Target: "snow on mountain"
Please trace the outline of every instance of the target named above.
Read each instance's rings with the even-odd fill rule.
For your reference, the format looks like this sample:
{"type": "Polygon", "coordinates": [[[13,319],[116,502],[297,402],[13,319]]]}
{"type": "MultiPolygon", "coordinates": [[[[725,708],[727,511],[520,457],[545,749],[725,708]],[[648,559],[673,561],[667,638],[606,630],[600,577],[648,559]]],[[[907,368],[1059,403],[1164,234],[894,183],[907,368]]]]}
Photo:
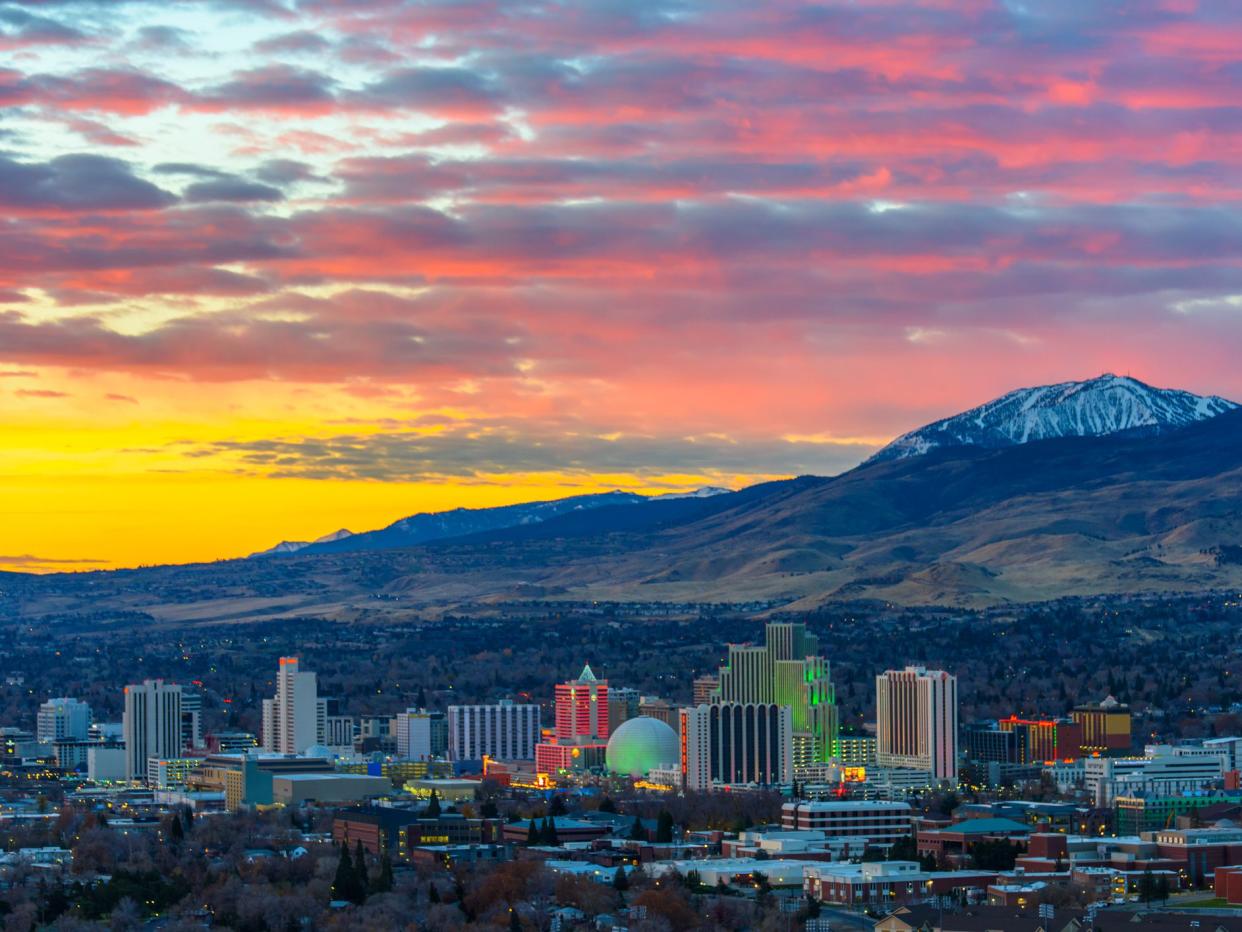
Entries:
{"type": "Polygon", "coordinates": [[[1237,403],[1215,396],[1199,396],[1185,391],[1155,388],[1130,377],[1105,374],[1095,379],[1017,390],[969,411],[933,423],[899,437],[870,458],[869,463],[920,455],[941,447],[961,446],[1004,447],[1045,439],[1080,436],[1099,436],[1131,430],[1158,430],[1179,427],[1209,418],[1238,407],[1237,403]]]}
{"type": "Polygon", "coordinates": [[[313,544],[325,543],[339,541],[353,536],[353,532],[346,529],[339,530],[322,536],[312,541],[283,541],[268,549],[250,554],[248,558],[296,553],[313,544]]]}

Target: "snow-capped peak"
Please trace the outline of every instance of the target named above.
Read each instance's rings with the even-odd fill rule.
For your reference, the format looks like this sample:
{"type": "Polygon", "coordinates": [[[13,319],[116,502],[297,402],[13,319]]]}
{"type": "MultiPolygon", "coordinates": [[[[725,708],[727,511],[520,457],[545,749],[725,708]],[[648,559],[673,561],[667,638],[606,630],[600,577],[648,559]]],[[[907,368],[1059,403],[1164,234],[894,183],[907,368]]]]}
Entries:
{"type": "Polygon", "coordinates": [[[994,448],[1059,437],[1100,436],[1129,430],[1174,428],[1210,418],[1239,406],[1233,402],[1216,396],[1200,396],[1180,390],[1155,388],[1128,376],[1106,374],[1090,380],[1015,390],[986,404],[903,435],[875,454],[868,462],[906,458],[949,446],[978,446],[994,448]]]}

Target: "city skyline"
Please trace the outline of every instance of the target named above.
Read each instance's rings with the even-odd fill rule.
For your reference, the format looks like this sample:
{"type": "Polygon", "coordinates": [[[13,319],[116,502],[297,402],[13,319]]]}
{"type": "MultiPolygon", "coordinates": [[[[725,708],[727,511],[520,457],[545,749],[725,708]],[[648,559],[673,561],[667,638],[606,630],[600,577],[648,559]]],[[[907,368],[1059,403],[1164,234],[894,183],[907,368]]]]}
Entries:
{"type": "Polygon", "coordinates": [[[1116,9],[977,4],[673,4],[494,7],[482,4],[80,3],[3,5],[0,105],[7,106],[0,197],[8,218],[0,264],[0,432],[6,441],[0,569],[48,571],[215,559],[338,528],[369,529],[415,512],[516,502],[619,487],[665,491],[847,469],[899,433],[1019,387],[1120,372],[1159,385],[1241,399],[1237,198],[1238,85],[1231,63],[1240,24],[1231,10],[1153,1],[1116,9]]]}

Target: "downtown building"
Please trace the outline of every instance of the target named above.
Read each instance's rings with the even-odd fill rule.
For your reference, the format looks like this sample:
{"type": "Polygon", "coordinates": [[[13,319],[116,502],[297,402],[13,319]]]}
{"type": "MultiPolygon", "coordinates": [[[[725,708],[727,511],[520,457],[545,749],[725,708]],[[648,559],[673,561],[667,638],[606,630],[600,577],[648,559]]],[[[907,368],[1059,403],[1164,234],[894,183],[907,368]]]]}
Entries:
{"type": "Polygon", "coordinates": [[[410,708],[395,717],[392,728],[396,742],[397,757],[402,760],[425,761],[442,757],[447,753],[448,741],[448,728],[445,713],[415,708],[410,708]]]}
{"type": "Polygon", "coordinates": [[[958,705],[956,677],[942,671],[909,666],[902,670],[890,670],[876,677],[877,763],[881,768],[905,768],[930,772],[935,781],[956,783],[958,771],[958,705]]]}
{"type": "Polygon", "coordinates": [[[299,754],[314,746],[324,744],[327,708],[326,702],[318,697],[316,673],[300,670],[298,658],[282,656],[279,660],[276,694],[273,698],[262,700],[262,746],[267,752],[281,754],[299,754]]]}
{"type": "Polygon", "coordinates": [[[149,680],[139,684],[127,685],[124,689],[123,734],[124,742],[124,778],[130,782],[147,779],[149,758],[180,758],[182,750],[182,691],[179,685],[169,684],[159,679],[149,680]]]}
{"type": "Polygon", "coordinates": [[[564,772],[587,770],[604,764],[604,754],[609,733],[608,680],[598,680],[587,663],[577,679],[558,684],[555,688],[555,729],[553,740],[540,742],[535,748],[535,772],[551,775],[564,772]]]}
{"type": "Polygon", "coordinates": [[[693,790],[710,790],[718,786],[747,785],[773,786],[792,783],[794,774],[792,713],[790,707],[771,703],[742,703],[724,702],[703,705],[680,710],[680,770],[683,787],[693,790]]]}
{"type": "Polygon", "coordinates": [[[92,720],[90,705],[77,699],[64,697],[49,699],[38,708],[36,733],[38,742],[42,744],[50,744],[67,739],[87,740],[92,720]]]}
{"type": "Polygon", "coordinates": [[[819,654],[819,640],[801,623],[774,623],[765,625],[765,645],[729,645],[727,664],[720,669],[716,685],[709,692],[716,703],[776,705],[790,709],[791,732],[790,761],[795,770],[832,759],[838,752],[839,723],[829,662],[819,654]]]}
{"type": "Polygon", "coordinates": [[[540,737],[540,708],[533,704],[516,704],[510,700],[502,700],[492,705],[471,705],[449,706],[447,710],[448,740],[448,758],[453,761],[498,760],[533,760],[540,737]]]}

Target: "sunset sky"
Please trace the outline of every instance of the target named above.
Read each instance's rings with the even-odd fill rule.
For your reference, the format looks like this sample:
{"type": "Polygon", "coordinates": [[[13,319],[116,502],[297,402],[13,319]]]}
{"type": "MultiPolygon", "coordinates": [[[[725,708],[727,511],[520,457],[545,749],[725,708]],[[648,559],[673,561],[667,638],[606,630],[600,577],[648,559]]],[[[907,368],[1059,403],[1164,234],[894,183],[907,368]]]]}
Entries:
{"type": "Polygon", "coordinates": [[[1120,372],[1160,385],[1242,398],[1242,10],[1232,2],[699,2],[692,0],[174,2],[0,2],[0,569],[51,571],[221,558],[346,527],[365,531],[416,511],[506,503],[616,487],[659,491],[842,471],[899,433],[1020,386],[1120,372]]]}

